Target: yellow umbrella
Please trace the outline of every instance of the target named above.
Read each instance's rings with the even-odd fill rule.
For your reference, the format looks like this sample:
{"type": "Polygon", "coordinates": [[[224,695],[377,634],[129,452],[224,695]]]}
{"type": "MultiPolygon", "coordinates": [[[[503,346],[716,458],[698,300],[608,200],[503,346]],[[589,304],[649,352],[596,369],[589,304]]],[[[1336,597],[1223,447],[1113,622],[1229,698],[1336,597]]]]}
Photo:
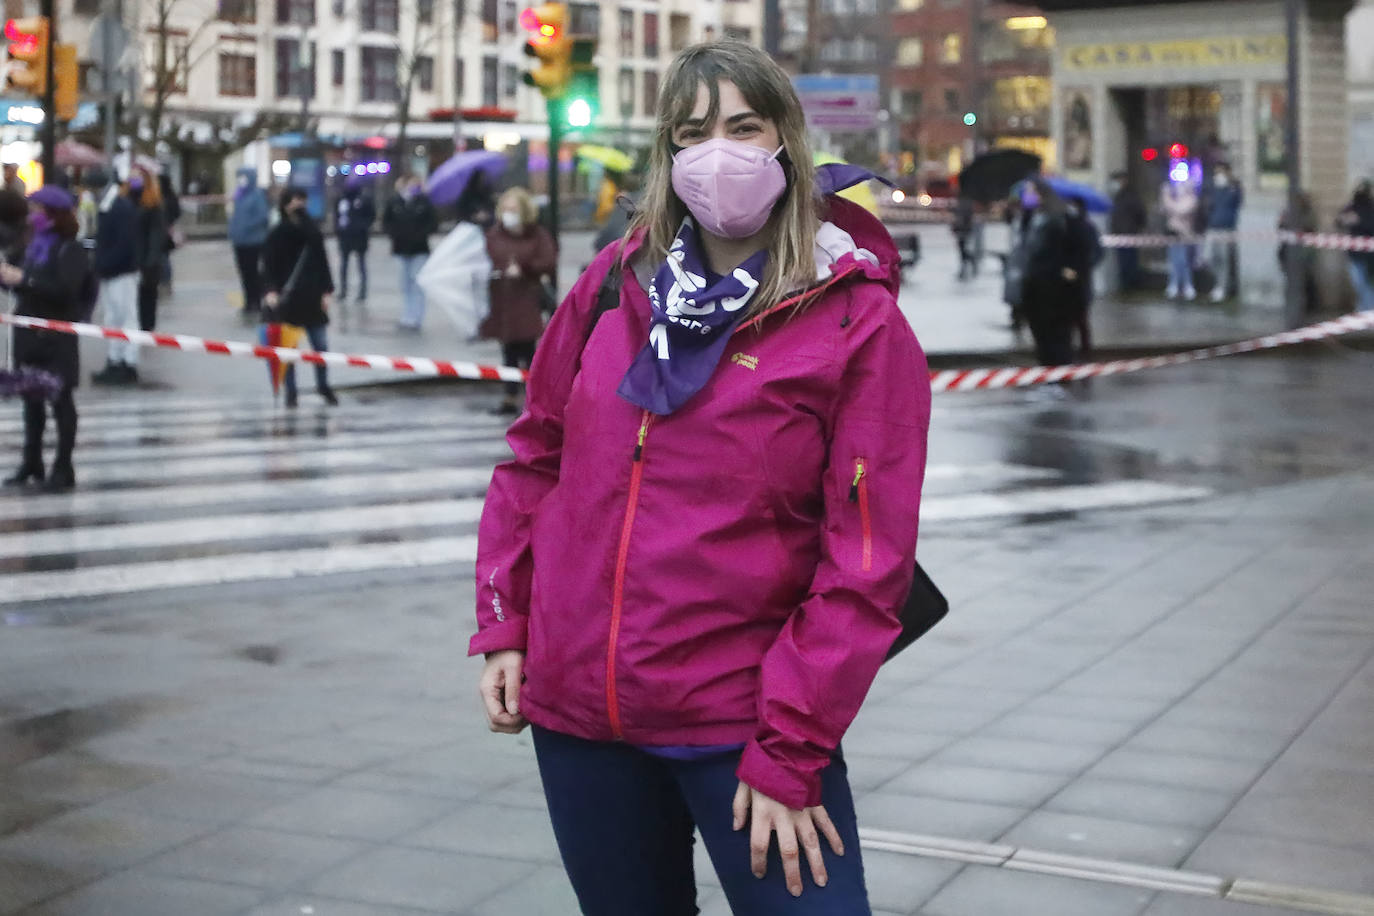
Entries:
{"type": "MultiPolygon", "coordinates": [[[[838,196],[842,197],[860,205],[874,215],[878,215],[878,201],[870,189],[867,181],[838,192],[838,196]]],[[[813,161],[816,166],[830,164],[846,164],[844,160],[827,153],[818,152],[813,155],[813,161]]]]}
{"type": "Polygon", "coordinates": [[[619,172],[630,172],[634,165],[634,159],[629,154],[610,147],[591,145],[582,145],[577,150],[578,156],[601,164],[609,170],[619,172]]]}

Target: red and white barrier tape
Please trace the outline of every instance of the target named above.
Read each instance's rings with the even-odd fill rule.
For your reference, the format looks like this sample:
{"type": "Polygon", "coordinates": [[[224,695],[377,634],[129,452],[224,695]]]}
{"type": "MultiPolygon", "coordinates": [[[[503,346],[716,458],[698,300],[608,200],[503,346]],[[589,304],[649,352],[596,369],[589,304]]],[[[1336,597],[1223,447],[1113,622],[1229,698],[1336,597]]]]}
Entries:
{"type": "Polygon", "coordinates": [[[419,357],[397,357],[374,355],[353,355],[334,352],[317,352],[232,341],[215,341],[187,335],[162,334],[131,329],[110,328],[91,324],[49,320],[16,315],[0,314],[0,322],[22,327],[55,331],[83,336],[127,341],[138,345],[221,355],[267,359],[275,357],[281,361],[409,372],[421,375],[470,379],[521,382],[525,380],[525,371],[513,368],[481,365],[470,362],[452,362],[419,357]]]}
{"type": "Polygon", "coordinates": [[[1328,250],[1374,252],[1374,237],[1325,232],[1300,233],[1291,231],[1259,230],[1236,231],[1236,230],[1210,232],[1204,235],[1186,237],[1156,234],[1127,235],[1119,234],[1107,234],[1102,236],[1102,246],[1109,248],[1157,248],[1178,244],[1201,245],[1211,240],[1226,242],[1247,241],[1295,243],[1301,247],[1328,250]]]}
{"type": "MultiPolygon", "coordinates": [[[[407,372],[419,375],[497,381],[524,382],[527,374],[524,370],[465,362],[444,361],[421,357],[396,357],[307,351],[238,342],[213,341],[186,335],[172,335],[4,314],[0,314],[0,323],[85,336],[128,341],[140,345],[222,355],[266,359],[274,357],[282,361],[407,372]]],[[[1003,389],[1121,374],[1330,338],[1362,330],[1374,330],[1374,311],[1347,315],[1301,328],[1234,343],[1153,357],[1050,367],[1042,366],[933,371],[930,375],[933,392],[1003,389]]]]}
{"type": "Polygon", "coordinates": [[[1269,349],[1344,335],[1356,331],[1374,329],[1374,311],[1347,315],[1301,328],[1225,345],[1206,347],[1168,355],[1105,362],[1051,367],[1003,368],[935,371],[931,373],[932,390],[937,392],[999,389],[1095,378],[1175,365],[1218,357],[1269,349]]]}

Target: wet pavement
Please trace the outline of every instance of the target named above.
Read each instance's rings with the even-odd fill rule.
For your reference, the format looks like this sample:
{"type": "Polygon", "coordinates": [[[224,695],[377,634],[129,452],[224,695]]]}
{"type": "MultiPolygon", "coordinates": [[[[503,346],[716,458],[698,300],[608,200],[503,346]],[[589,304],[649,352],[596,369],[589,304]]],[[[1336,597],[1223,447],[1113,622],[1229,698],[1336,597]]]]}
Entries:
{"type": "MultiPolygon", "coordinates": [[[[882,913],[933,916],[1181,916],[1374,911],[1374,545],[1374,356],[1339,347],[1279,357],[1241,357],[1067,387],[1061,400],[1036,391],[941,395],[936,402],[920,549],[923,563],[953,602],[951,618],[885,669],[845,742],[863,825],[942,848],[945,856],[869,848],[864,852],[874,905],[882,913]],[[1124,884],[1044,872],[1045,852],[1234,881],[1261,880],[1363,898],[1311,898],[1298,908],[1229,902],[1128,876],[1124,884]],[[1016,848],[1006,866],[975,864],[978,852],[1016,848]]],[[[473,693],[478,664],[462,657],[471,626],[473,533],[490,469],[503,450],[490,396],[447,389],[354,391],[335,412],[311,402],[287,416],[257,387],[215,394],[188,384],[184,390],[119,392],[85,401],[76,493],[0,499],[0,914],[567,914],[575,911],[549,832],[528,739],[487,735],[473,693]]],[[[701,906],[709,916],[728,912],[703,861],[701,906]]],[[[17,447],[18,413],[0,416],[0,449],[17,447]]]]}

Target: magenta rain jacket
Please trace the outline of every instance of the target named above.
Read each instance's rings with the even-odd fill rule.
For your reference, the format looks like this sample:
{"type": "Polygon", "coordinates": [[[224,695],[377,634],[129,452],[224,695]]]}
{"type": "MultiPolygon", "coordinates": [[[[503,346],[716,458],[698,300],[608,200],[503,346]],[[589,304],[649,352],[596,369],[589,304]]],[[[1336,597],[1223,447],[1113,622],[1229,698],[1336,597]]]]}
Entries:
{"type": "Polygon", "coordinates": [[[615,393],[625,370],[648,340],[650,307],[644,285],[626,268],[619,307],[604,314],[582,349],[596,294],[618,245],[600,253],[548,325],[531,370],[526,411],[508,431],[515,458],[495,469],[480,526],[477,566],[478,633],[470,640],[471,655],[515,648],[527,651],[520,711],[538,726],[586,739],[649,746],[745,745],[737,776],[753,788],[795,809],[820,804],[820,775],[857,712],[899,628],[897,613],[912,580],[931,397],[925,355],[895,301],[896,248],[881,223],[853,204],[831,198],[829,218],[853,238],[826,227],[828,274],[821,296],[798,314],[785,303],[738,329],[707,386],[675,413],[661,418],[633,406],[615,393]]]}

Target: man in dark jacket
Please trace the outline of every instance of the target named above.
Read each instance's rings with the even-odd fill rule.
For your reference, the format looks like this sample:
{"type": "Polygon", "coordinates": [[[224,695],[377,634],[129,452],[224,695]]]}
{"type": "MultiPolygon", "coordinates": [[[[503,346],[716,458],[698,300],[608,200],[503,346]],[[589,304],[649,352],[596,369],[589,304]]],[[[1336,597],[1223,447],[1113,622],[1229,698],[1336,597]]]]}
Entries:
{"type": "Polygon", "coordinates": [[[1066,216],[1068,240],[1067,268],[1072,275],[1069,279],[1073,299],[1077,307],[1075,322],[1080,338],[1079,355],[1080,361],[1089,361],[1092,348],[1089,315],[1094,296],[1094,272],[1104,254],[1099,231],[1087,214],[1083,201],[1078,198],[1067,198],[1066,203],[1066,216]]]}
{"type": "MultiPolygon", "coordinates": [[[[138,208],[129,197],[126,188],[117,183],[111,183],[102,195],[97,222],[94,268],[100,283],[99,299],[104,311],[104,324],[129,330],[140,329],[138,302],[140,270],[145,258],[140,243],[138,208]]],[[[93,382],[100,384],[132,384],[138,381],[137,367],[139,347],[129,342],[111,339],[108,344],[106,367],[92,376],[93,382]]],[[[104,175],[89,180],[96,184],[104,175]]]]}
{"type": "Polygon", "coordinates": [[[418,333],[424,318],[425,304],[423,293],[416,280],[430,253],[429,238],[437,229],[437,214],[418,177],[411,176],[402,179],[398,186],[398,192],[388,203],[384,213],[383,226],[391,239],[393,253],[399,261],[403,308],[398,327],[404,333],[418,333]]]}
{"type": "MultiPolygon", "coordinates": [[[[303,327],[313,349],[317,352],[327,351],[328,311],[334,288],[330,266],[321,232],[306,210],[307,192],[293,187],[284,193],[280,205],[281,219],[269,234],[264,251],[265,306],[271,312],[270,320],[303,327]]],[[[315,368],[318,391],[327,404],[334,406],[339,402],[328,382],[327,367],[318,364],[315,368]]],[[[287,408],[298,405],[294,365],[285,369],[285,401],[287,408]]]]}
{"type": "Polygon", "coordinates": [[[1244,200],[1243,189],[1232,173],[1228,162],[1216,162],[1211,186],[1204,196],[1204,207],[1206,211],[1206,228],[1205,249],[1215,282],[1210,295],[1211,301],[1218,303],[1226,299],[1233,280],[1236,248],[1233,232],[1237,229],[1240,210],[1244,200]]]}
{"type": "MultiPolygon", "coordinates": [[[[1143,233],[1147,224],[1147,214],[1140,196],[1130,183],[1126,172],[1118,172],[1112,175],[1110,186],[1113,194],[1113,206],[1109,223],[1109,231],[1114,234],[1133,235],[1143,233]]],[[[1119,287],[1123,291],[1130,291],[1139,287],[1139,250],[1133,247],[1117,247],[1116,254],[1119,287]]]]}
{"type": "Polygon", "coordinates": [[[376,213],[370,188],[361,181],[352,181],[352,177],[336,207],[335,228],[340,255],[340,303],[348,299],[350,261],[356,258],[357,263],[358,283],[356,300],[360,305],[366,302],[368,294],[367,254],[371,231],[376,219],[376,213]]]}

